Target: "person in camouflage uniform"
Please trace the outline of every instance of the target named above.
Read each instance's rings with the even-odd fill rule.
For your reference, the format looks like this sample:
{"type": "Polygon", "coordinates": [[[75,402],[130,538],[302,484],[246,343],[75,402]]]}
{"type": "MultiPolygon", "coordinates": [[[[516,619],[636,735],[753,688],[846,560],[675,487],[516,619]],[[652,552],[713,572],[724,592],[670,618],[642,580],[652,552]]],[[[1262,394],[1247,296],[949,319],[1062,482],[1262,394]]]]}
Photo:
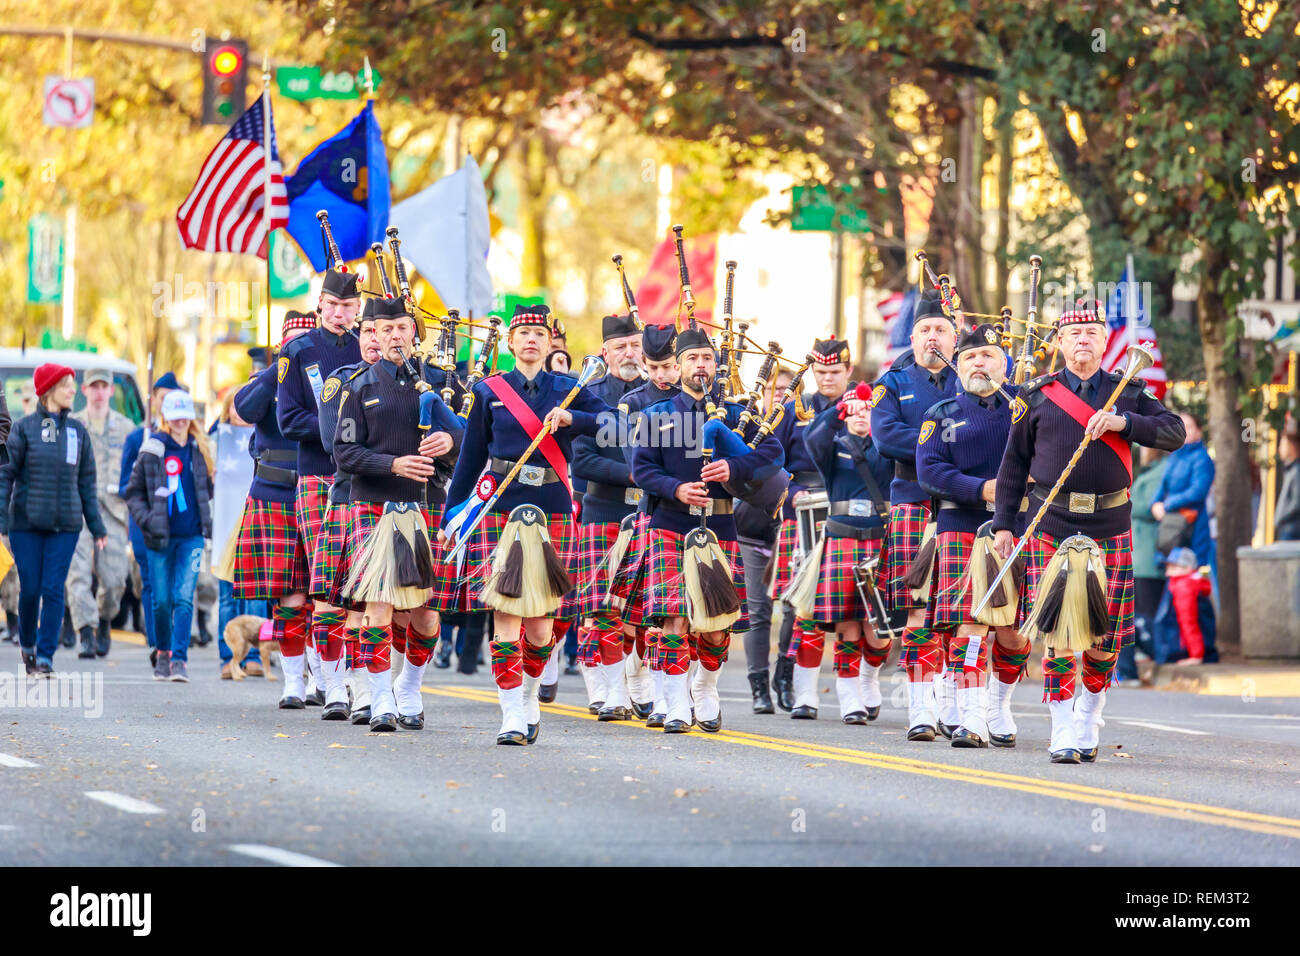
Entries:
{"type": "Polygon", "coordinates": [[[97,494],[103,519],[108,531],[108,545],[97,551],[89,530],[84,527],[77,543],[65,588],[72,622],[81,640],[79,658],[106,657],[110,648],[110,621],[117,615],[128,575],[127,507],[118,492],[123,447],[127,436],[136,427],[129,419],[109,406],[113,391],[113,377],[108,371],[92,369],[85,374],[81,390],[87,399],[86,407],[71,415],[86,426],[94,452],[98,483],[97,494]],[[97,582],[97,590],[92,591],[92,575],[97,582]]]}

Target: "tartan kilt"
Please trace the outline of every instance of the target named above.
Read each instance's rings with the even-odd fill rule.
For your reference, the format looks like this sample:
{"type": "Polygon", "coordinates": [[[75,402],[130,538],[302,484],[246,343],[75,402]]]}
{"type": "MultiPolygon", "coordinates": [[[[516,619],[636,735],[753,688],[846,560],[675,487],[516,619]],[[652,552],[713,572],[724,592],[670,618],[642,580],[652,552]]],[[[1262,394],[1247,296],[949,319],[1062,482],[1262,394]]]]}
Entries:
{"type": "Polygon", "coordinates": [[[814,622],[828,630],[832,630],[834,624],[842,622],[866,622],[870,615],[859,594],[855,583],[854,568],[878,553],[882,544],[882,539],[864,540],[848,537],[834,537],[827,535],[825,539],[812,618],[814,622]]]}
{"type": "MultiPolygon", "coordinates": [[[[442,548],[436,542],[436,530],[441,520],[441,505],[432,510],[421,509],[427,527],[430,531],[429,538],[433,558],[434,580],[430,597],[423,607],[441,611],[455,591],[454,571],[441,561],[442,548]]],[[[346,555],[357,555],[382,515],[385,506],[384,502],[352,502],[346,511],[347,536],[346,555]]],[[[341,559],[342,569],[335,580],[344,581],[348,573],[348,561],[346,556],[341,559]]],[[[345,606],[357,607],[359,603],[344,598],[345,606]]],[[[330,598],[343,598],[336,590],[331,588],[330,598]]]]}
{"type": "MultiPolygon", "coordinates": [[[[485,515],[474,530],[465,551],[462,573],[457,583],[456,606],[463,612],[492,611],[481,599],[481,594],[490,575],[493,553],[508,519],[509,514],[493,511],[485,515]]],[[[548,515],[547,529],[552,544],[571,575],[575,576],[577,568],[577,535],[571,512],[548,515]]],[[[571,598],[567,594],[554,618],[561,619],[563,612],[569,609],[571,598]]],[[[450,573],[454,573],[454,567],[449,566],[450,573]]]]}
{"type": "Polygon", "coordinates": [[[937,535],[935,561],[932,573],[931,600],[927,608],[926,627],[950,630],[962,624],[974,625],[972,598],[969,590],[959,597],[961,581],[969,566],[975,538],[974,533],[947,531],[937,535]]]}
{"type": "Polygon", "coordinates": [[[623,559],[614,576],[611,591],[624,602],[620,613],[624,623],[636,628],[644,628],[648,622],[645,616],[647,555],[648,555],[650,514],[642,512],[634,518],[633,535],[623,559]]]}
{"type": "Polygon", "coordinates": [[[918,553],[926,524],[930,521],[931,508],[928,502],[899,504],[891,507],[883,578],[886,584],[887,601],[891,610],[911,610],[923,606],[913,599],[903,580],[909,566],[918,553]]]}
{"type": "Polygon", "coordinates": [[[276,600],[295,591],[305,591],[308,585],[307,560],[295,518],[295,509],[290,505],[250,497],[246,501],[234,558],[233,583],[235,598],[247,600],[276,600]]]}
{"type": "MultiPolygon", "coordinates": [[[[646,557],[645,620],[658,624],[671,617],[687,617],[685,590],[681,567],[684,535],[664,529],[656,528],[649,531],[648,547],[646,557]]],[[[744,568],[737,540],[720,540],[719,544],[728,558],[733,583],[740,597],[740,616],[730,629],[734,632],[749,630],[744,568]]]]}
{"type": "Polygon", "coordinates": [[[599,615],[609,615],[618,616],[620,610],[606,599],[608,575],[602,566],[608,557],[620,530],[620,522],[578,524],[579,548],[576,577],[577,585],[577,610],[579,619],[599,615]]]}
{"type": "Polygon", "coordinates": [[[794,519],[783,519],[773,548],[771,560],[774,564],[772,584],[770,592],[779,596],[788,586],[796,570],[793,563],[794,553],[798,545],[798,522],[794,519]]]}
{"type": "Polygon", "coordinates": [[[446,563],[445,557],[448,546],[438,542],[438,529],[441,523],[445,504],[439,503],[424,511],[432,553],[435,578],[429,599],[425,606],[440,613],[454,613],[458,611],[457,577],[454,565],[446,563]]]}
{"type": "Polygon", "coordinates": [[[309,561],[313,559],[317,540],[324,533],[324,526],[329,507],[329,497],[333,482],[333,476],[314,476],[306,475],[299,478],[295,503],[295,516],[304,551],[309,561]]]}
{"type": "MultiPolygon", "coordinates": [[[[1107,635],[1093,646],[1096,650],[1113,653],[1134,642],[1134,577],[1133,572],[1131,530],[1119,535],[1095,540],[1101,550],[1106,569],[1108,614],[1110,619],[1110,629],[1107,635]]],[[[1023,622],[1032,610],[1035,590],[1043,571],[1063,539],[1040,533],[1030,538],[1022,551],[1025,562],[1026,574],[1022,589],[1018,622],[1023,622]]]]}
{"type": "Polygon", "coordinates": [[[335,600],[338,596],[334,591],[333,585],[342,560],[348,550],[350,504],[338,503],[329,506],[321,534],[317,537],[310,564],[311,568],[309,593],[313,598],[322,600],[339,607],[335,600]]]}

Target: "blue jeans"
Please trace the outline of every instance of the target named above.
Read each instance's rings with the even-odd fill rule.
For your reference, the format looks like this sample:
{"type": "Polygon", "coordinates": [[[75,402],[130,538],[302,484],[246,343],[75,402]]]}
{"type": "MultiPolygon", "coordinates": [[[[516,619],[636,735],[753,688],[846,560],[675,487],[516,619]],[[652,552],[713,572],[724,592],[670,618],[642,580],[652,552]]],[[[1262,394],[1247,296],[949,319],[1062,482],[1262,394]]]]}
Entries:
{"type": "MultiPolygon", "coordinates": [[[[219,579],[219,612],[218,647],[221,664],[232,661],[233,654],[224,639],[224,632],[227,624],[236,616],[248,614],[269,618],[268,601],[236,599],[234,596],[233,583],[219,579]]],[[[241,666],[250,661],[260,662],[260,654],[257,646],[251,646],[241,662],[241,666]]]]}
{"type": "Polygon", "coordinates": [[[20,585],[19,607],[20,641],[24,652],[35,652],[38,662],[50,664],[58,644],[65,611],[65,587],[79,532],[12,531],[9,536],[20,585]]]}
{"type": "Polygon", "coordinates": [[[155,645],[159,651],[170,651],[174,660],[187,661],[193,618],[194,594],[202,560],[204,542],[201,535],[171,539],[165,549],[147,551],[152,589],[155,645]]]}
{"type": "Polygon", "coordinates": [[[128,520],[128,535],[135,559],[140,573],[141,585],[140,603],[145,623],[145,634],[149,648],[155,647],[152,593],[150,582],[148,550],[145,545],[141,531],[132,520],[128,520]]]}

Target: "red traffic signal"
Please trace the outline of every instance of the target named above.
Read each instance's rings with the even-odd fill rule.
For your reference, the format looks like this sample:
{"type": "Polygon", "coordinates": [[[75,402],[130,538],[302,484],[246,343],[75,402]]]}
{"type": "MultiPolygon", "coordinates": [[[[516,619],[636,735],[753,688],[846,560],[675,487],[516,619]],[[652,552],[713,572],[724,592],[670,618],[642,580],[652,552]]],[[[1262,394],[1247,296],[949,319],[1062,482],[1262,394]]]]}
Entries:
{"type": "Polygon", "coordinates": [[[231,76],[239,70],[244,61],[244,57],[240,50],[231,45],[223,45],[212,52],[210,59],[210,69],[218,76],[231,76]]]}
{"type": "Polygon", "coordinates": [[[247,80],[248,42],[241,39],[232,39],[221,42],[200,55],[203,77],[202,122],[206,124],[228,125],[244,111],[247,80]]]}

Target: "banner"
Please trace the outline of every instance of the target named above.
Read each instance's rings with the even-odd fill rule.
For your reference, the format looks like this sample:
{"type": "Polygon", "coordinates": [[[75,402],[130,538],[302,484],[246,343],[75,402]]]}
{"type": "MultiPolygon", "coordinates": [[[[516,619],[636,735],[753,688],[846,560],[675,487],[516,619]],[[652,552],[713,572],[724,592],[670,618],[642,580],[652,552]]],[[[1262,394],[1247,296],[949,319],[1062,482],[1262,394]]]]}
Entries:
{"type": "Polygon", "coordinates": [[[253,426],[237,426],[227,423],[218,423],[216,433],[216,464],[213,484],[215,490],[212,519],[213,524],[212,545],[210,551],[211,569],[215,572],[231,536],[236,534],[246,498],[253,479],[253,461],[247,448],[254,433],[253,426]]]}
{"type": "Polygon", "coordinates": [[[29,240],[27,302],[39,304],[60,303],[62,295],[64,258],[63,227],[61,219],[45,213],[38,213],[29,220],[29,240]]]}

